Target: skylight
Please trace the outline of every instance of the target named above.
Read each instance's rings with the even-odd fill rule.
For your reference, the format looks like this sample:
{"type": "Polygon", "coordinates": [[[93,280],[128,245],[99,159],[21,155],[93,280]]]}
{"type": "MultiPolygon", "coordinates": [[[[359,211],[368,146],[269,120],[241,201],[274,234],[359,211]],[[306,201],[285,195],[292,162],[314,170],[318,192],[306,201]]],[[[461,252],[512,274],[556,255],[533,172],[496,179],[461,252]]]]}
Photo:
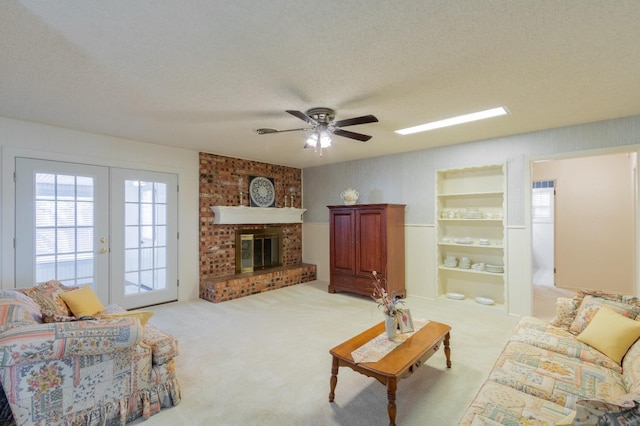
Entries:
{"type": "Polygon", "coordinates": [[[456,125],[470,122],[494,117],[509,114],[509,111],[504,107],[495,108],[458,116],[436,121],[415,126],[403,129],[397,130],[395,132],[402,135],[406,135],[456,125]]]}

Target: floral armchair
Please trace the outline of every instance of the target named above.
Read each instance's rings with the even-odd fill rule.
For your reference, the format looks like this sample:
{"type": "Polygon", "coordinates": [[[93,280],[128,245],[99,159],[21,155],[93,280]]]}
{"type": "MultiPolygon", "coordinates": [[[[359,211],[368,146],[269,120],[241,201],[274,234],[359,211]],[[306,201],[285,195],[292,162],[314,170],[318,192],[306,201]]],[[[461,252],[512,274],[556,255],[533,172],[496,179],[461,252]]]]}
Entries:
{"type": "Polygon", "coordinates": [[[11,290],[0,290],[0,380],[1,388],[0,403],[0,424],[35,425],[120,425],[139,417],[147,417],[180,402],[180,390],[175,371],[174,357],[178,355],[178,344],[175,338],[148,324],[143,326],[137,317],[106,317],[114,312],[125,311],[116,305],[108,305],[105,312],[92,320],[77,320],[58,297],[62,292],[71,290],[56,281],[51,281],[23,291],[11,290]]]}

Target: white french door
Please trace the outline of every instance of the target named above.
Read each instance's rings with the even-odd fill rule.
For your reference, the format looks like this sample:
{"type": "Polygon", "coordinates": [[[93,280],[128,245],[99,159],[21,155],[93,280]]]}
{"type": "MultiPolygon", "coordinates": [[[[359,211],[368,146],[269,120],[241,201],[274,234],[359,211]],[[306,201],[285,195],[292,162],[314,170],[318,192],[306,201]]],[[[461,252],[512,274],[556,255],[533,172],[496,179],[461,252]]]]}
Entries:
{"type": "Polygon", "coordinates": [[[32,287],[35,283],[56,279],[67,285],[79,285],[90,284],[102,301],[108,300],[109,266],[109,231],[108,208],[109,168],[69,163],[16,158],[16,288],[32,287]]]}
{"type": "Polygon", "coordinates": [[[55,278],[66,285],[90,284],[104,304],[118,303],[126,309],[177,300],[177,175],[120,169],[63,162],[16,158],[16,288],[26,287],[55,278]]]}
{"type": "Polygon", "coordinates": [[[122,169],[112,169],[112,201],[112,205],[117,207],[112,209],[112,245],[119,248],[117,252],[113,251],[111,256],[113,275],[118,277],[117,284],[111,286],[111,301],[127,308],[137,307],[177,300],[177,241],[178,237],[177,224],[177,176],[173,174],[122,169]]]}

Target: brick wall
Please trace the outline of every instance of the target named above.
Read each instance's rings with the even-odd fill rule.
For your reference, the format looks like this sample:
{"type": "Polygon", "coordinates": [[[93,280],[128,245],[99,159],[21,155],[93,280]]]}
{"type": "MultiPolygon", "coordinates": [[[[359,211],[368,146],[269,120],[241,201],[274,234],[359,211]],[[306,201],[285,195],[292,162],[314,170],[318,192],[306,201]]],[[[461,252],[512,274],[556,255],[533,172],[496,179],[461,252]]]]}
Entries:
{"type": "MultiPolygon", "coordinates": [[[[235,274],[235,230],[241,226],[245,228],[265,228],[270,225],[217,225],[213,223],[214,216],[210,206],[238,206],[240,201],[240,179],[242,177],[243,205],[248,206],[248,187],[251,175],[273,178],[276,195],[276,207],[283,207],[287,196],[287,207],[291,207],[290,189],[293,188],[293,207],[301,208],[301,169],[204,153],[200,153],[200,279],[200,286],[212,287],[212,283],[222,277],[228,277],[235,274]]],[[[302,224],[280,224],[271,226],[283,227],[283,267],[302,264],[302,224]]]]}

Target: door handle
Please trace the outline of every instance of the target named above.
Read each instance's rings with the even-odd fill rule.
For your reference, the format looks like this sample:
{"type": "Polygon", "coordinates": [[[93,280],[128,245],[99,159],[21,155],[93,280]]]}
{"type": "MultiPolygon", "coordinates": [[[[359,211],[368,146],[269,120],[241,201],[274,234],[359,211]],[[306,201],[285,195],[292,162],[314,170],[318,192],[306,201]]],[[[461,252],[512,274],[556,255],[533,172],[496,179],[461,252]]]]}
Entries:
{"type": "Polygon", "coordinates": [[[108,249],[107,248],[103,248],[101,249],[100,250],[100,254],[104,254],[108,253],[108,249]]]}
{"type": "Polygon", "coordinates": [[[100,237],[100,243],[105,243],[107,242],[107,238],[106,237],[102,237],[101,239],[100,237]]]}

